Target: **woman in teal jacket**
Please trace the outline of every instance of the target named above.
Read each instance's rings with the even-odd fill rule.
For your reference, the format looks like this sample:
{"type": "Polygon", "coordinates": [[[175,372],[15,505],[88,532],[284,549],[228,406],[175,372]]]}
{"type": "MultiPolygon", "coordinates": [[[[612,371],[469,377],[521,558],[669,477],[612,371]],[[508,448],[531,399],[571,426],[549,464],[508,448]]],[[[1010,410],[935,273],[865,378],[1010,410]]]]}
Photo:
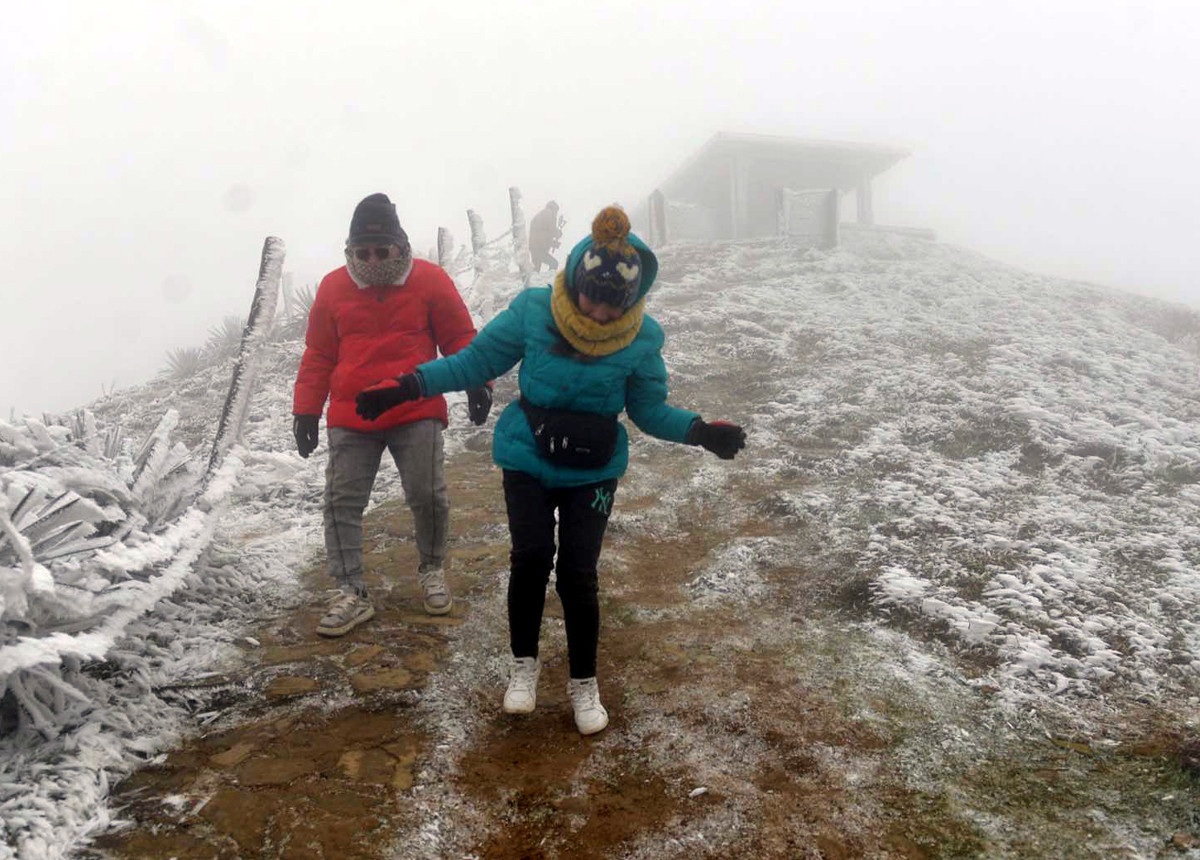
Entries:
{"type": "Polygon", "coordinates": [[[594,219],[592,234],[575,245],[552,287],[525,289],[459,353],[417,366],[416,372],[372,386],[358,396],[358,412],[370,421],[402,401],[480,387],[519,364],[520,400],[509,405],[497,421],[492,457],[502,470],[512,544],[508,610],[513,663],[503,709],[510,714],[533,711],[539,674],[538,644],[546,587],[553,566],[564,613],[570,665],[569,692],[578,729],[584,735],[601,731],[609,722],[595,682],[599,623],[597,564],[617,482],[628,466],[628,435],[616,417],[624,410],[642,431],[668,441],[700,445],[729,460],[746,444],[742,428],[723,422],[705,423],[696,413],[669,406],[662,329],[645,311],[645,300],[657,274],[657,259],[629,227],[628,219],[618,207],[607,207],[594,219]],[[557,565],[554,540],[555,510],[559,524],[557,565]]]}

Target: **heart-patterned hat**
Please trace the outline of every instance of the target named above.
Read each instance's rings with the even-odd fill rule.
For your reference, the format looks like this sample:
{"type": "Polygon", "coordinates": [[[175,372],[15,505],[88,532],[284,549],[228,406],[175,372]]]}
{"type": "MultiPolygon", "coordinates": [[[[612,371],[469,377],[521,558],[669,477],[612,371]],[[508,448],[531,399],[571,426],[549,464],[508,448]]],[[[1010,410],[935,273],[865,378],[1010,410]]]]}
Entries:
{"type": "Polygon", "coordinates": [[[572,281],[576,293],[596,302],[627,309],[636,304],[642,279],[642,262],[635,248],[629,243],[630,223],[624,211],[615,205],[602,209],[592,222],[592,246],[582,254],[574,270],[572,281]]]}

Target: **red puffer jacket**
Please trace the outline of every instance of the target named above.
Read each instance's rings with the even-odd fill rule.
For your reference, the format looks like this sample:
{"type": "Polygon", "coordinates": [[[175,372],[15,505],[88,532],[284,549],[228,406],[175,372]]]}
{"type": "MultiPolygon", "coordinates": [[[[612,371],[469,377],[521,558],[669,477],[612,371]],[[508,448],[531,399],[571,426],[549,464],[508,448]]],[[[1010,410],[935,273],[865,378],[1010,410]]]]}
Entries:
{"type": "Polygon", "coordinates": [[[468,311],[450,277],[438,265],[417,259],[403,285],[359,289],[344,266],[324,276],[309,314],[305,349],[295,384],[293,414],[321,415],[327,395],[331,396],[328,425],[359,430],[384,429],[432,417],[448,423],[445,398],[438,396],[402,404],[369,423],[355,413],[355,397],[360,391],[378,381],[413,371],[419,364],[437,358],[439,349],[444,356],[458,352],[472,340],[476,332],[468,311]]]}

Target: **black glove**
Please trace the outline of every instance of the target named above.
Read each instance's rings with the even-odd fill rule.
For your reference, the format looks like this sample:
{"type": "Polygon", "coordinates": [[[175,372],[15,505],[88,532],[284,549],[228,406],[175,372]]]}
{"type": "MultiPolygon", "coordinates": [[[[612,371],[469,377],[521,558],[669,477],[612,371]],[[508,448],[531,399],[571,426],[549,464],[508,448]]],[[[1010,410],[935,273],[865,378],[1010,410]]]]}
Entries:
{"type": "Polygon", "coordinates": [[[317,448],[319,439],[319,415],[295,414],[293,420],[293,432],[295,439],[298,453],[303,458],[307,458],[317,448]]]}
{"type": "Polygon", "coordinates": [[[402,403],[418,399],[423,396],[423,388],[416,373],[408,373],[398,377],[381,381],[361,391],[356,398],[356,413],[368,421],[374,421],[386,411],[402,403]]]}
{"type": "Polygon", "coordinates": [[[471,422],[477,426],[483,425],[486,421],[493,402],[492,390],[488,384],[480,387],[467,390],[468,411],[471,422]]]}
{"type": "Polygon", "coordinates": [[[746,447],[746,432],[738,425],[722,421],[708,423],[698,418],[693,421],[687,437],[687,443],[701,446],[715,454],[722,459],[733,459],[738,451],[746,447]]]}

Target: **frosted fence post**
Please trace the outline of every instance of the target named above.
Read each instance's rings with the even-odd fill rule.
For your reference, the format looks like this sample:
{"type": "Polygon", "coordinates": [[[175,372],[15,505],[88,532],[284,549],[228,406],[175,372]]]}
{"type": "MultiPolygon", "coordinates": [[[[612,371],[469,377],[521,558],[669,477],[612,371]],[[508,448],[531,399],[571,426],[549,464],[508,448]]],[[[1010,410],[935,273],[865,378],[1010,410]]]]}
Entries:
{"type": "Polygon", "coordinates": [[[474,275],[472,286],[475,310],[485,324],[490,321],[493,309],[492,287],[483,277],[487,269],[485,254],[488,243],[484,229],[482,217],[474,210],[468,209],[467,214],[470,230],[474,275]]]}
{"type": "Polygon", "coordinates": [[[775,189],[777,225],[777,235],[781,237],[786,237],[789,232],[789,199],[788,190],[782,187],[775,189]]]}
{"type": "Polygon", "coordinates": [[[482,275],[484,270],[483,259],[483,253],[487,242],[484,230],[482,217],[473,210],[468,209],[467,214],[470,230],[472,250],[474,261],[475,276],[476,280],[482,275]]]}
{"type": "Polygon", "coordinates": [[[291,320],[293,316],[295,305],[295,297],[293,285],[294,276],[292,272],[286,272],[282,274],[281,292],[284,304],[284,320],[291,320]]]}
{"type": "Polygon", "coordinates": [[[521,205],[521,193],[517,187],[511,186],[509,190],[512,219],[512,243],[514,258],[521,276],[523,285],[528,286],[532,277],[532,263],[528,246],[528,235],[521,205]]]}
{"type": "Polygon", "coordinates": [[[232,375],[229,391],[224,404],[205,476],[205,484],[210,479],[226,453],[241,436],[262,351],[275,313],[280,287],[282,268],[286,249],[282,239],[269,236],[264,242],[255,292],[232,375]]]}
{"type": "Polygon", "coordinates": [[[439,226],[437,237],[437,257],[438,265],[445,269],[450,264],[453,256],[454,242],[453,238],[449,230],[439,226]]]}
{"type": "Polygon", "coordinates": [[[651,244],[655,247],[660,247],[666,245],[668,240],[666,208],[666,199],[661,189],[657,189],[649,196],[649,208],[651,244]]]}

